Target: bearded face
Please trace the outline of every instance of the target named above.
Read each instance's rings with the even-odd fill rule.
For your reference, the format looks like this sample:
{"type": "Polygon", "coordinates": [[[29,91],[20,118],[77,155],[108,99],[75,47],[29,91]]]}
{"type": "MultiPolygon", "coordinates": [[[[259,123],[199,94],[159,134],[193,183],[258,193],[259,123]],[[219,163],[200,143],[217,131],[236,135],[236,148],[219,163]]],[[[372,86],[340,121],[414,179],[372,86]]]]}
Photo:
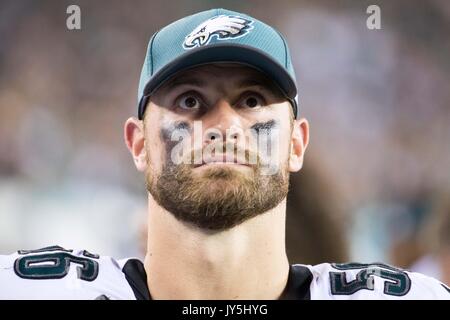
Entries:
{"type": "Polygon", "coordinates": [[[258,71],[243,65],[203,65],[181,73],[159,89],[150,99],[144,118],[144,147],[146,155],[146,188],[157,204],[180,220],[208,230],[226,230],[273,209],[285,199],[288,191],[288,171],[292,171],[291,150],[295,150],[292,107],[273,84],[258,71]],[[201,123],[200,134],[196,133],[196,123],[201,123]]]}

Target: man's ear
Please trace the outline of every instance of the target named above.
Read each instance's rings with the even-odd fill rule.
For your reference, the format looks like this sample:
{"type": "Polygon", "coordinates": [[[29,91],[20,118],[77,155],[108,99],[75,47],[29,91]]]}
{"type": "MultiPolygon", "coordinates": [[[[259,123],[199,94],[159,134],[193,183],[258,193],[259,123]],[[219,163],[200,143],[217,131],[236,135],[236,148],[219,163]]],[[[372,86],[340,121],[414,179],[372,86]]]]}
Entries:
{"type": "Polygon", "coordinates": [[[303,164],[304,154],[309,142],[309,122],[304,118],[300,118],[302,119],[294,120],[292,133],[291,138],[291,145],[289,159],[289,172],[297,172],[302,168],[303,164]]]}
{"type": "Polygon", "coordinates": [[[147,157],[145,145],[145,134],[144,130],[143,121],[139,120],[135,117],[131,117],[125,122],[124,129],[124,139],[127,146],[133,158],[136,168],[140,171],[145,171],[148,165],[147,161],[147,157]]]}

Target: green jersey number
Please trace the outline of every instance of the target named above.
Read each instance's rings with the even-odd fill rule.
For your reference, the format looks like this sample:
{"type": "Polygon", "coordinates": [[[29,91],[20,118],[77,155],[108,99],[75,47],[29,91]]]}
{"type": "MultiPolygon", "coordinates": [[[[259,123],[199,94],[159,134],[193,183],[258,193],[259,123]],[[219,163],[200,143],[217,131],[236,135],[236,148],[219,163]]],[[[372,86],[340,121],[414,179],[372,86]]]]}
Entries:
{"type": "Polygon", "coordinates": [[[363,269],[356,274],[356,279],[351,281],[347,281],[346,274],[345,272],[329,272],[330,277],[331,291],[333,295],[350,295],[360,290],[374,290],[374,275],[386,280],[384,284],[384,293],[388,295],[397,296],[401,296],[405,295],[409,292],[411,285],[411,281],[407,273],[401,270],[385,264],[377,263],[370,264],[352,263],[345,264],[332,264],[332,267],[338,270],[342,270],[363,269]]]}
{"type": "Polygon", "coordinates": [[[96,279],[98,275],[99,265],[97,261],[93,260],[99,257],[86,251],[83,252],[83,256],[76,256],[71,254],[72,250],[66,250],[60,247],[55,246],[31,251],[19,251],[19,253],[24,255],[15,260],[14,267],[15,273],[20,277],[26,279],[59,279],[65,277],[68,273],[72,264],[77,264],[77,271],[79,280],[92,281],[96,279]],[[30,254],[32,253],[40,253],[38,254],[30,254]]]}

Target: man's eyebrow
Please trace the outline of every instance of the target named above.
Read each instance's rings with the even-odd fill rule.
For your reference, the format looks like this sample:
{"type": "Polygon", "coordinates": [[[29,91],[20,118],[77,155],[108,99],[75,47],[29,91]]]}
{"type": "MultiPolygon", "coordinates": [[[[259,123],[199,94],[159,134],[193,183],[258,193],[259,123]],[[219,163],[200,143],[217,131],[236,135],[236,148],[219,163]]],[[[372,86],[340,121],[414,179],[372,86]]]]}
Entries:
{"type": "Polygon", "coordinates": [[[170,90],[179,86],[187,84],[199,87],[205,87],[207,82],[197,77],[179,77],[171,80],[164,86],[165,91],[166,90],[170,90]]]}
{"type": "MultiPolygon", "coordinates": [[[[236,88],[242,88],[259,86],[268,90],[277,95],[282,94],[278,86],[268,79],[262,78],[258,78],[251,77],[236,81],[236,88]]],[[[198,77],[194,76],[184,76],[171,79],[164,86],[164,90],[169,91],[179,86],[184,85],[190,85],[202,88],[207,86],[207,81],[198,77]]]]}
{"type": "Polygon", "coordinates": [[[267,79],[246,78],[238,82],[238,87],[246,87],[259,86],[264,88],[277,94],[280,94],[280,89],[271,81],[267,79]]]}

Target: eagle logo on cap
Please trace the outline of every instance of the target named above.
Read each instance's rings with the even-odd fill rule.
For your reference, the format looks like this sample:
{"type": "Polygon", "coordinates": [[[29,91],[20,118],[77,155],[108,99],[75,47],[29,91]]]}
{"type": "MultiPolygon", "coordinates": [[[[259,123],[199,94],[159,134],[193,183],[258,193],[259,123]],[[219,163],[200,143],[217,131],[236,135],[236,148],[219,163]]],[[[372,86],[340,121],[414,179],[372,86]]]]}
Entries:
{"type": "Polygon", "coordinates": [[[253,21],[244,18],[239,16],[220,15],[207,20],[194,29],[190,34],[186,36],[183,46],[186,49],[190,49],[206,45],[209,43],[213,36],[215,36],[220,40],[225,40],[231,38],[237,38],[245,35],[253,28],[251,25],[253,21]]]}

